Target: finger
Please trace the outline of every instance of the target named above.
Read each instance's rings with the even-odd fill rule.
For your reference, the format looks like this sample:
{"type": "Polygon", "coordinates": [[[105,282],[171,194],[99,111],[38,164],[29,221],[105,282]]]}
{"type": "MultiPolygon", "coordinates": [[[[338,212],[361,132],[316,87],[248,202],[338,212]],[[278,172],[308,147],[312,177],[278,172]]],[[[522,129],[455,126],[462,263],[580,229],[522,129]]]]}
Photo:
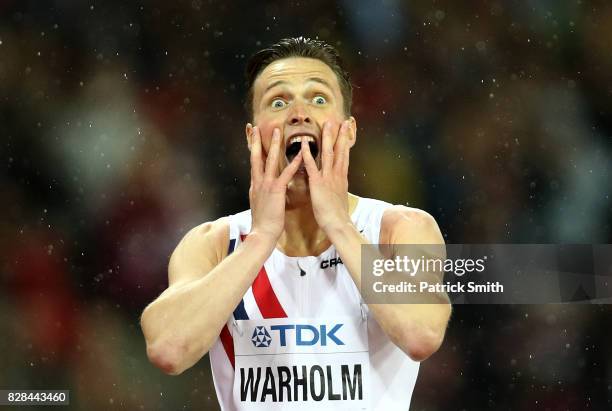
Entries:
{"type": "Polygon", "coordinates": [[[294,158],[290,164],[285,168],[279,177],[279,183],[285,186],[287,185],[299,168],[302,160],[302,152],[300,151],[294,158]]]}
{"type": "Polygon", "coordinates": [[[322,158],[321,156],[322,164],[322,173],[326,174],[327,172],[332,170],[334,159],[334,152],[332,142],[332,127],[330,122],[326,121],[323,126],[322,137],[322,158]]]}
{"type": "Polygon", "coordinates": [[[315,161],[311,154],[309,146],[305,139],[302,139],[301,146],[301,153],[302,153],[306,170],[310,178],[311,177],[316,176],[318,172],[317,166],[315,161]]]}
{"type": "Polygon", "coordinates": [[[341,154],[343,158],[343,161],[341,169],[341,175],[348,176],[348,171],[350,159],[350,153],[351,147],[350,141],[352,137],[351,134],[352,133],[349,120],[347,121],[346,130],[346,139],[344,144],[344,148],[342,149],[341,154]]]}
{"type": "Polygon", "coordinates": [[[350,159],[350,151],[351,147],[350,144],[346,144],[346,146],[344,150],[344,160],[342,166],[341,172],[343,176],[347,176],[348,174],[349,165],[350,159]]]}
{"type": "Polygon", "coordinates": [[[266,177],[271,178],[276,177],[278,170],[278,163],[280,140],[280,131],[277,127],[273,131],[271,145],[269,150],[264,173],[266,177]]]}
{"type": "Polygon", "coordinates": [[[344,164],[346,160],[346,150],[348,146],[348,131],[349,133],[348,121],[343,121],[339,131],[338,138],[336,142],[336,146],[334,150],[335,153],[334,170],[338,171],[342,171],[344,168],[344,164]]]}
{"type": "Polygon", "coordinates": [[[346,133],[346,138],[345,147],[343,151],[344,162],[342,172],[345,177],[348,173],[350,159],[350,152],[353,146],[355,139],[355,135],[356,131],[352,129],[351,124],[352,124],[350,120],[347,120],[346,133]]]}
{"type": "Polygon", "coordinates": [[[258,127],[254,126],[252,130],[253,135],[250,160],[251,164],[251,176],[252,180],[256,181],[260,180],[263,173],[263,166],[262,155],[261,140],[258,127]]]}

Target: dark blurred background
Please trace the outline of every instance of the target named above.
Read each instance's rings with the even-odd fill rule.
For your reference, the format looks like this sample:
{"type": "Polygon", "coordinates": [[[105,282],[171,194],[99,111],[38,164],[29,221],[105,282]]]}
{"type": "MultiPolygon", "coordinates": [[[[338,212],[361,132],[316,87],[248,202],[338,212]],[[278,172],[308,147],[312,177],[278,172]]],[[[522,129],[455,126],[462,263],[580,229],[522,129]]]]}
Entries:
{"type": "MultiPolygon", "coordinates": [[[[166,376],[148,363],[138,318],[144,307],[167,286],[167,258],[186,231],[197,224],[248,208],[249,163],[244,134],[244,64],[251,53],[283,37],[301,35],[320,38],[336,46],[344,56],[356,86],[354,112],[359,127],[357,144],[351,153],[350,188],[355,194],[426,209],[437,219],[448,243],[611,243],[612,63],[612,3],[605,1],[442,1],[322,1],[226,2],[209,0],[132,2],[0,0],[0,196],[4,210],[0,223],[1,269],[0,296],[0,388],[71,389],[73,410],[218,409],[207,357],[179,377],[166,376]]],[[[456,306],[445,343],[437,354],[422,364],[411,410],[612,410],[612,310],[606,305],[456,306]]]]}

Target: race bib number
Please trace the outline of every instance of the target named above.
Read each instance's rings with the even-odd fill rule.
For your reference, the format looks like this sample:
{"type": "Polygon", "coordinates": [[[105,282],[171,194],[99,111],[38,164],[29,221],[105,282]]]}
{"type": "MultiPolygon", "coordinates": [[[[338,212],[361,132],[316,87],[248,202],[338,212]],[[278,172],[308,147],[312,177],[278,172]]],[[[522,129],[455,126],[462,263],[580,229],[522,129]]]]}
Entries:
{"type": "Polygon", "coordinates": [[[233,334],[235,357],[235,374],[233,390],[234,401],[239,410],[268,410],[272,409],[295,410],[369,410],[369,365],[367,323],[360,318],[314,319],[278,318],[280,319],[239,320],[233,334]]]}

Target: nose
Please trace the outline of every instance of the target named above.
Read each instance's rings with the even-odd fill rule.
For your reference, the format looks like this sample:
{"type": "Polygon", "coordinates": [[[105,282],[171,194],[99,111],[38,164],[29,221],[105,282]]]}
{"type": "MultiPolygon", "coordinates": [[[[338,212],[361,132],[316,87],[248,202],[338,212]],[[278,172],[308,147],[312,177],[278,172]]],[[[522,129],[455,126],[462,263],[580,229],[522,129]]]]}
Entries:
{"type": "Polygon", "coordinates": [[[304,123],[308,124],[312,122],[312,119],[305,105],[301,103],[296,101],[294,103],[292,108],[287,119],[288,124],[293,125],[300,125],[304,123]]]}

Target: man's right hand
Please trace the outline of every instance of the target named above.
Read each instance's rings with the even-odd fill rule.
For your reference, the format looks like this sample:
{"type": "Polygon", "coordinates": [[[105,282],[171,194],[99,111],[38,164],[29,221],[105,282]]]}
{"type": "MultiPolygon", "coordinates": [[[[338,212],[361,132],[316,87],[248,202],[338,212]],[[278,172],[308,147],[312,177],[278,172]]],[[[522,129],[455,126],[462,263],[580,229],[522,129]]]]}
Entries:
{"type": "Polygon", "coordinates": [[[213,347],[228,319],[253,282],[275,246],[284,228],[284,223],[287,185],[299,167],[302,158],[299,154],[279,175],[280,131],[274,130],[272,142],[267,158],[263,152],[259,128],[254,128],[251,143],[251,186],[249,193],[252,216],[252,233],[229,255],[225,255],[230,234],[228,218],[206,223],[189,231],[172,254],[169,265],[169,287],[143,311],[141,323],[147,346],[147,355],[151,362],[170,375],[178,375],[195,364],[213,347]]]}
{"type": "Polygon", "coordinates": [[[254,126],[252,130],[253,134],[250,159],[251,167],[251,180],[249,194],[250,205],[252,216],[252,223],[251,232],[255,232],[269,238],[275,245],[283,230],[284,222],[287,186],[298,169],[302,160],[301,151],[284,170],[278,175],[280,157],[281,133],[278,128],[273,129],[272,141],[267,158],[264,160],[262,141],[259,128],[254,126]]]}

